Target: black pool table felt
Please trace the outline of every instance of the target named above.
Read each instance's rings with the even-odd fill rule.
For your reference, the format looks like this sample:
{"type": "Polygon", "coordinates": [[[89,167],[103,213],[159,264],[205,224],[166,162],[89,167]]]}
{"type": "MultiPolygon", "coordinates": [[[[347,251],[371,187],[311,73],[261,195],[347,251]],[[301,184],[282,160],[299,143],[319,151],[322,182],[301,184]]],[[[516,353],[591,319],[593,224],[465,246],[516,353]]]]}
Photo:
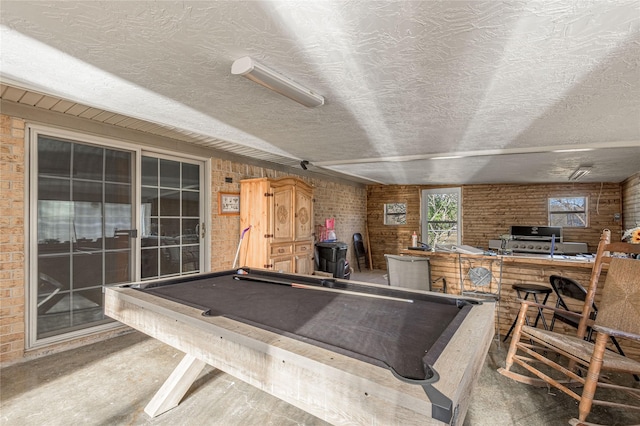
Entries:
{"type": "Polygon", "coordinates": [[[410,381],[437,380],[429,366],[433,364],[463,319],[469,307],[455,302],[443,303],[419,299],[421,295],[390,289],[386,292],[394,297],[411,297],[410,301],[380,298],[303,288],[258,281],[234,279],[234,275],[223,275],[215,277],[198,279],[185,282],[148,288],[143,291],[201,309],[205,315],[223,316],[344,354],[378,366],[389,368],[399,377],[410,381]]]}

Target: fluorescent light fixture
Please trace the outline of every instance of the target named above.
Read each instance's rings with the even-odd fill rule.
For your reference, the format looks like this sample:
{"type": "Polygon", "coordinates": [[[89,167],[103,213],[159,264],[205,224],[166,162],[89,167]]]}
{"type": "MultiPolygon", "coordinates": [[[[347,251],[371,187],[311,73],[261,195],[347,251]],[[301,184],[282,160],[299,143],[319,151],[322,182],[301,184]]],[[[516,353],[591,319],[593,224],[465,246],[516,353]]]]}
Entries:
{"type": "Polygon", "coordinates": [[[550,151],[556,153],[575,152],[582,152],[591,151],[594,149],[592,148],[573,148],[569,149],[561,149],[550,151]]]}
{"type": "Polygon", "coordinates": [[[582,178],[591,172],[591,166],[581,166],[571,174],[569,178],[569,181],[576,181],[582,178]]]}
{"type": "Polygon", "coordinates": [[[237,75],[241,75],[259,84],[308,107],[316,107],[324,104],[324,98],[310,90],[286,77],[258,63],[249,57],[243,57],[233,62],[231,70],[232,74],[237,75]]]}
{"type": "Polygon", "coordinates": [[[464,156],[462,155],[451,155],[447,156],[437,156],[429,158],[432,160],[438,160],[455,159],[464,158],[464,156]]]}

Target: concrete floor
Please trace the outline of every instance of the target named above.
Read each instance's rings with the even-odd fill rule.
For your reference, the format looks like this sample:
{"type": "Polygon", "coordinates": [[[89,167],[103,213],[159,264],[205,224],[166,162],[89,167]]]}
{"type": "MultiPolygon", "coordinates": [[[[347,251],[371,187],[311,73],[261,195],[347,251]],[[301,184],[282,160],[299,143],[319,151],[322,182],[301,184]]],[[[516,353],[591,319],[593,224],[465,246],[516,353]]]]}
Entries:
{"type": "MultiPolygon", "coordinates": [[[[241,425],[322,425],[326,423],[257,389],[213,368],[207,367],[178,407],[151,420],[143,411],[147,403],[182,358],[182,353],[166,345],[137,332],[129,334],[73,350],[6,367],[0,371],[0,425],[241,425]]],[[[567,425],[569,419],[577,416],[577,403],[563,393],[519,384],[498,374],[496,369],[504,364],[506,348],[504,343],[499,347],[494,341],[476,387],[464,426],[487,425],[567,425]]],[[[640,415],[617,410],[596,407],[589,418],[591,422],[612,425],[640,424],[640,415]]]]}

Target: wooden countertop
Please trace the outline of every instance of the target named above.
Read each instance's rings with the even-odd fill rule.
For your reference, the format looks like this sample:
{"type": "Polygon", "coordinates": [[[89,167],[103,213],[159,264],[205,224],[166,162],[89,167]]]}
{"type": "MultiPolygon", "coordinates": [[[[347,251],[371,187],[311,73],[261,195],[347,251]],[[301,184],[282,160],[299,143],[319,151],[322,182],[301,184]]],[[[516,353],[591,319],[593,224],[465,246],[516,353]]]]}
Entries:
{"type": "Polygon", "coordinates": [[[569,266],[577,268],[581,268],[592,269],[594,258],[573,257],[560,255],[556,255],[552,258],[544,255],[529,255],[525,254],[509,255],[498,255],[494,256],[481,254],[470,254],[454,252],[430,251],[426,251],[406,249],[402,249],[399,254],[406,255],[445,259],[449,257],[456,257],[461,256],[467,258],[495,258],[502,259],[503,264],[531,264],[545,266],[569,266]]]}

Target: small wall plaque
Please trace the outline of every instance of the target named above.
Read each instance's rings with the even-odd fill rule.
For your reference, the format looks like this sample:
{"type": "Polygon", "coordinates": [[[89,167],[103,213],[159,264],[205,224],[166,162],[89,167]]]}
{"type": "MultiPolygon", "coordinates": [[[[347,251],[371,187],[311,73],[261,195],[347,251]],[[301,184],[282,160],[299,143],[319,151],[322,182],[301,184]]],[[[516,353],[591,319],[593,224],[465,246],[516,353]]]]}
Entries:
{"type": "Polygon", "coordinates": [[[240,209],[240,193],[232,193],[218,192],[218,199],[219,215],[239,215],[240,209]]]}

